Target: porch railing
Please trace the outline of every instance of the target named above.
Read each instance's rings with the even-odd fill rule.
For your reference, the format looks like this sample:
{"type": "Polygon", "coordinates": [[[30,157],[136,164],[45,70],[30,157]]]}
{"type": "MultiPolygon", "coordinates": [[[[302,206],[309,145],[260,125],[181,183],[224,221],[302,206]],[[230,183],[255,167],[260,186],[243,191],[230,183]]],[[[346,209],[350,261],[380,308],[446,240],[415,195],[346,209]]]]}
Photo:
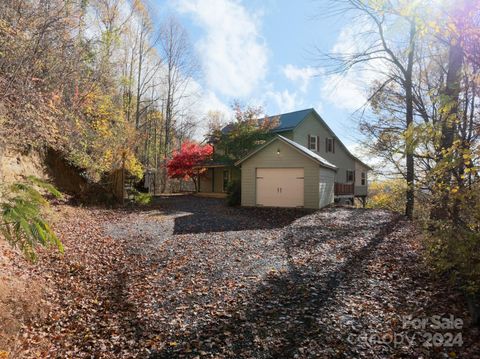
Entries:
{"type": "Polygon", "coordinates": [[[334,190],[334,194],[337,195],[353,195],[354,193],[354,184],[335,183],[334,190]]]}

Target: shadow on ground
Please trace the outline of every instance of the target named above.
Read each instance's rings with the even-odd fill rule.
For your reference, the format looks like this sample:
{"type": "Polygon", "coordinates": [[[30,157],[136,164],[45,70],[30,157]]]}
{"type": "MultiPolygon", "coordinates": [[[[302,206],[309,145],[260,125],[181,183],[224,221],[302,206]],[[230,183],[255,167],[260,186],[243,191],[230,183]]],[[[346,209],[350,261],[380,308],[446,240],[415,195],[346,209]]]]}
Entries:
{"type": "MultiPolygon", "coordinates": [[[[326,270],[321,268],[321,263],[307,262],[298,259],[297,252],[303,252],[305,244],[304,237],[299,240],[299,233],[306,235],[308,226],[299,226],[294,229],[286,228],[282,240],[285,255],[288,260],[288,271],[269,274],[266,280],[249,293],[248,298],[230,310],[228,315],[215,317],[202,327],[195,327],[174,339],[180,346],[168,347],[152,353],[151,358],[193,357],[200,353],[229,358],[282,358],[305,357],[342,357],[339,353],[347,351],[345,339],[340,332],[336,337],[325,319],[332,315],[337,301],[342,301],[337,296],[338,292],[355,292],[356,286],[351,282],[358,276],[362,276],[364,267],[377,248],[398,226],[399,217],[395,217],[387,222],[379,225],[380,231],[369,239],[366,244],[350,251],[347,258],[326,270]]],[[[332,230],[341,242],[348,234],[341,228],[332,230]]],[[[351,223],[352,227],[360,225],[355,223],[352,210],[352,219],[346,218],[346,223],[351,223]]],[[[317,242],[322,242],[323,238],[317,238],[317,242]]],[[[307,235],[311,239],[316,236],[307,235]]],[[[315,243],[310,244],[313,249],[315,243]]]]}
{"type": "Polygon", "coordinates": [[[148,210],[154,209],[168,215],[174,215],[174,234],[181,234],[238,231],[249,230],[282,228],[288,225],[300,217],[312,212],[312,210],[303,209],[259,208],[228,207],[224,199],[206,198],[202,198],[189,195],[176,195],[174,196],[156,196],[148,210]]]}

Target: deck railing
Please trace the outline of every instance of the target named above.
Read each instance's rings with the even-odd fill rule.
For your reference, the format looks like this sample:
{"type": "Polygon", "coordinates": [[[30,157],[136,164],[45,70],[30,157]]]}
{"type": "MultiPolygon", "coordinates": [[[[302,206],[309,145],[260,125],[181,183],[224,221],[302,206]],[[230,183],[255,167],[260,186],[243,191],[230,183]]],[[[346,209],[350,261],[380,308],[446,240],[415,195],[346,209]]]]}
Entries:
{"type": "Polygon", "coordinates": [[[335,183],[334,192],[335,195],[353,195],[354,193],[354,184],[335,183]]]}

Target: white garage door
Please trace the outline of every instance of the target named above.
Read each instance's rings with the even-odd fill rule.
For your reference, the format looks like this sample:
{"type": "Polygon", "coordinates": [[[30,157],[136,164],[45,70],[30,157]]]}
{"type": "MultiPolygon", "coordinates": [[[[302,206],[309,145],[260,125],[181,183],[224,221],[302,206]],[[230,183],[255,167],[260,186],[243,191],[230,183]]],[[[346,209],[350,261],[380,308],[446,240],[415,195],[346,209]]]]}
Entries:
{"type": "Polygon", "coordinates": [[[277,207],[304,207],[304,168],[257,168],[256,177],[256,201],[257,205],[277,207]]]}

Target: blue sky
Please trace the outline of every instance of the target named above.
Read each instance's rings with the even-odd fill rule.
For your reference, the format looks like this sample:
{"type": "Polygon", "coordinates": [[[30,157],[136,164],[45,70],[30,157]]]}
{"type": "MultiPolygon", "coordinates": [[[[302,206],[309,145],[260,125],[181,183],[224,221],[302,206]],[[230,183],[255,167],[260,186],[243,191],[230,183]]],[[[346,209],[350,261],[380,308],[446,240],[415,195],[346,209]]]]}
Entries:
{"type": "Polygon", "coordinates": [[[355,151],[359,138],[357,126],[351,115],[365,102],[364,75],[350,74],[345,77],[329,74],[318,64],[319,51],[350,51],[355,45],[353,38],[355,27],[345,18],[328,18],[321,15],[328,1],[296,0],[268,0],[264,1],[240,0],[157,0],[155,4],[156,10],[161,17],[171,14],[176,16],[188,31],[202,70],[202,75],[196,80],[202,89],[202,111],[215,110],[227,111],[233,100],[237,99],[246,104],[262,105],[268,115],[314,107],[348,147],[355,151]]]}

